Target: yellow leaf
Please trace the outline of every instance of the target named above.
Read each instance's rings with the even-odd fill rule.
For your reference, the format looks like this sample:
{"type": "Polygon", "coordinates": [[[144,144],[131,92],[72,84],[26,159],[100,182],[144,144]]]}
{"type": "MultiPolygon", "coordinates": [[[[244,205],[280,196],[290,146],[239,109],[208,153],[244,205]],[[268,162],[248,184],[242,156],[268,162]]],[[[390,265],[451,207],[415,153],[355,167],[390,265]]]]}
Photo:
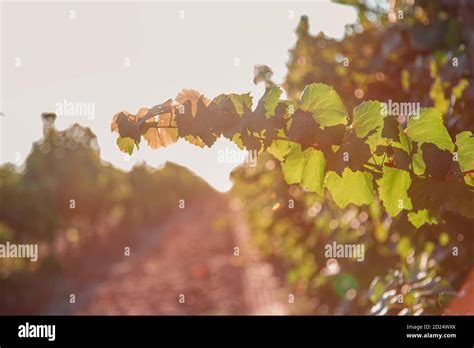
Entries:
{"type": "Polygon", "coordinates": [[[188,100],[192,101],[191,102],[192,108],[192,112],[193,116],[195,116],[197,111],[197,103],[201,97],[203,101],[206,106],[208,106],[211,102],[211,100],[207,98],[199,92],[195,90],[191,89],[184,89],[176,96],[175,101],[178,103],[182,105],[188,100]]]}
{"type": "MultiPolygon", "coordinates": [[[[154,127],[148,129],[143,136],[151,148],[156,149],[161,147],[165,147],[172,144],[176,143],[178,136],[178,132],[176,128],[158,128],[154,127]]],[[[174,120],[171,113],[160,115],[157,123],[158,127],[175,127],[174,120]]],[[[146,121],[149,122],[156,122],[157,117],[153,117],[146,121]]]]}

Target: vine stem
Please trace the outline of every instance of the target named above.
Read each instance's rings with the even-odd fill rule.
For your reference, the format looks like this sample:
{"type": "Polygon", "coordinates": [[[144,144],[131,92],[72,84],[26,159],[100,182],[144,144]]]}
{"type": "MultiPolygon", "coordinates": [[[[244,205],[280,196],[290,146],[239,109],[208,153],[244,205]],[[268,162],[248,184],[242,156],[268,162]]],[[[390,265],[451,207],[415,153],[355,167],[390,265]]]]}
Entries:
{"type": "MultiPolygon", "coordinates": [[[[179,127],[175,126],[171,126],[172,120],[170,117],[170,121],[169,125],[165,126],[164,125],[160,125],[156,122],[151,122],[147,124],[153,126],[156,128],[172,129],[176,129],[179,127]]],[[[374,162],[376,167],[381,170],[383,169],[385,158],[386,160],[386,153],[384,153],[384,157],[382,161],[382,163],[378,164],[373,155],[375,153],[371,152],[371,157],[374,162]]],[[[286,141],[301,145],[300,143],[294,140],[283,137],[276,137],[275,140],[286,141]]],[[[466,171],[461,173],[464,176],[469,175],[474,173],[474,169],[466,171]]],[[[320,150],[319,144],[315,143],[310,146],[315,149],[320,150]]],[[[255,137],[260,140],[264,140],[266,138],[259,137],[255,137]]],[[[395,166],[392,167],[394,168],[402,170],[404,169],[400,168],[399,168],[395,166]]]]}
{"type": "MultiPolygon", "coordinates": [[[[168,128],[172,129],[176,129],[178,128],[177,126],[173,126],[169,125],[169,126],[158,125],[158,123],[156,122],[149,122],[148,125],[153,126],[155,126],[152,128],[163,128],[168,129],[168,128]]],[[[171,124],[171,121],[170,122],[171,124]]]]}

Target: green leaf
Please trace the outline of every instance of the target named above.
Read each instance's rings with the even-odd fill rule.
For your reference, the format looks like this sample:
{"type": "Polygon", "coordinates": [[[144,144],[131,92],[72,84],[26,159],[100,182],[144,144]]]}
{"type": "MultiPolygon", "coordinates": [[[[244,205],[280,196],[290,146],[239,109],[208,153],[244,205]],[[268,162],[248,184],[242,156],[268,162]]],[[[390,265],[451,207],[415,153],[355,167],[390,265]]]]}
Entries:
{"type": "Polygon", "coordinates": [[[288,184],[298,184],[312,192],[315,192],[322,196],[323,193],[323,184],[325,172],[326,161],[322,152],[313,148],[309,148],[301,152],[301,146],[297,144],[293,144],[291,150],[282,166],[283,175],[288,184]]]}
{"type": "Polygon", "coordinates": [[[428,209],[423,209],[416,212],[409,212],[408,215],[408,219],[412,224],[414,227],[419,228],[426,223],[430,224],[435,224],[439,223],[437,217],[432,214],[428,209]]]}
{"type": "Polygon", "coordinates": [[[443,122],[442,114],[436,108],[422,108],[419,115],[416,117],[410,117],[407,128],[405,130],[405,134],[411,139],[419,143],[419,145],[426,143],[431,143],[437,146],[439,149],[453,151],[454,149],[454,145],[448,132],[443,122]]]}
{"type": "MultiPolygon", "coordinates": [[[[283,161],[285,157],[290,151],[292,146],[292,142],[283,140],[274,140],[271,145],[267,149],[268,152],[281,162],[283,161]]],[[[279,130],[278,135],[280,136],[284,136],[283,130],[279,130]]]]}
{"type": "Polygon", "coordinates": [[[382,132],[382,128],[378,128],[372,133],[374,134],[369,135],[365,141],[369,146],[371,150],[371,152],[376,152],[378,146],[383,146],[385,147],[388,146],[393,142],[390,139],[383,137],[382,132]]]}
{"type": "Polygon", "coordinates": [[[393,141],[390,143],[393,147],[398,148],[406,152],[407,154],[410,153],[410,147],[411,149],[413,143],[411,142],[409,138],[405,133],[405,132],[398,127],[400,131],[399,134],[399,140],[397,141],[393,141]]]}
{"type": "Polygon", "coordinates": [[[385,115],[383,112],[383,106],[381,102],[375,101],[369,101],[359,104],[354,110],[354,114],[353,121],[350,127],[354,130],[358,137],[363,138],[367,136],[371,131],[378,129],[384,125],[384,119],[385,115]]]}
{"type": "Polygon", "coordinates": [[[319,83],[314,83],[305,87],[301,97],[302,108],[306,111],[312,112],[315,119],[320,125],[324,127],[337,125],[340,124],[347,124],[347,112],[337,92],[330,86],[319,83]]]}
{"type": "Polygon", "coordinates": [[[397,216],[403,209],[410,210],[412,209],[412,204],[411,199],[407,196],[407,191],[411,184],[411,180],[409,172],[400,169],[384,166],[382,178],[377,181],[379,194],[385,208],[389,214],[393,217],[397,216]]]}
{"type": "Polygon", "coordinates": [[[341,176],[334,172],[328,172],[326,179],[326,186],[331,194],[333,199],[339,208],[344,208],[350,203],[360,206],[360,205],[372,203],[374,199],[372,175],[370,173],[358,171],[354,172],[346,167],[341,176]]]}
{"type": "MultiPolygon", "coordinates": [[[[474,170],[474,139],[473,134],[469,131],[465,131],[460,133],[456,137],[456,142],[458,161],[462,172],[474,170]]],[[[465,180],[468,185],[474,186],[474,177],[472,173],[465,176],[465,180]]]]}
{"type": "Polygon", "coordinates": [[[419,146],[416,153],[412,155],[412,161],[413,171],[416,175],[420,176],[424,174],[426,169],[426,164],[423,158],[423,152],[421,147],[419,146]]]}
{"type": "Polygon", "coordinates": [[[240,150],[245,150],[245,146],[244,146],[241,138],[241,134],[240,133],[236,133],[232,138],[232,142],[235,143],[240,150]]]}
{"type": "Polygon", "coordinates": [[[275,86],[268,90],[264,96],[264,100],[265,112],[266,116],[273,116],[275,113],[275,109],[279,102],[282,91],[279,87],[275,86]]]}
{"type": "Polygon", "coordinates": [[[130,156],[133,152],[135,143],[133,139],[128,137],[118,137],[116,142],[118,146],[121,151],[129,154],[130,156]]]}
{"type": "Polygon", "coordinates": [[[231,94],[228,96],[229,98],[232,102],[236,111],[239,115],[241,117],[243,113],[245,108],[247,109],[251,109],[252,107],[252,97],[250,96],[250,92],[245,94],[231,94]]]}

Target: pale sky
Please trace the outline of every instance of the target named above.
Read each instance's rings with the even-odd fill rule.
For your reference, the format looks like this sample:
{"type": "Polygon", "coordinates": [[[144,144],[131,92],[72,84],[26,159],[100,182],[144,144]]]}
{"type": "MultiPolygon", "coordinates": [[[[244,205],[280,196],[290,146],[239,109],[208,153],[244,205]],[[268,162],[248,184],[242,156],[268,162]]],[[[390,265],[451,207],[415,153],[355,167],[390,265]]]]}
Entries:
{"type": "Polygon", "coordinates": [[[221,93],[252,93],[256,102],[265,88],[253,84],[253,65],[266,64],[274,70],[274,82],[282,82],[287,70],[288,50],[294,46],[296,39],[294,31],[301,15],[309,16],[311,33],[315,34],[322,30],[331,37],[342,38],[345,24],[356,22],[356,12],[351,7],[321,1],[196,1],[164,1],[50,2],[36,1],[32,2],[2,1],[0,9],[1,21],[0,89],[1,99],[0,110],[5,116],[0,116],[0,163],[14,162],[18,155],[22,164],[31,149],[32,142],[42,137],[41,112],[55,112],[58,102],[85,103],[95,106],[95,117],[91,119],[85,115],[59,115],[56,123],[57,129],[63,129],[76,122],[91,128],[98,138],[102,159],[126,170],[142,160],[155,167],[169,160],[187,167],[220,191],[226,191],[232,186],[228,176],[237,163],[221,164],[218,160],[219,150],[237,150],[231,142],[221,139],[211,148],[201,149],[182,141],[165,149],[151,150],[143,140],[140,150],[127,161],[116,145],[116,134],[110,133],[110,124],[114,114],[125,109],[135,114],[140,107],[151,107],[177,95],[182,88],[193,88],[211,98],[221,93]]]}

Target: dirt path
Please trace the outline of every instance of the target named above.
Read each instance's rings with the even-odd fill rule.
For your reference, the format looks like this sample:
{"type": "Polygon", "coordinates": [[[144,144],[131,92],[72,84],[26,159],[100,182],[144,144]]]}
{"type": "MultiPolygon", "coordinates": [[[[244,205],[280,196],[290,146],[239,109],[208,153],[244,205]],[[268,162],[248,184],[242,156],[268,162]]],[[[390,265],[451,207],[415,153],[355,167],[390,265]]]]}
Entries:
{"type": "Polygon", "coordinates": [[[237,212],[230,210],[227,201],[219,198],[209,200],[182,210],[170,221],[153,231],[144,234],[137,246],[131,249],[131,256],[125,256],[108,268],[101,280],[88,284],[69,284],[68,289],[75,288],[76,303],[70,305],[68,296],[64,296],[53,304],[47,313],[52,314],[139,314],[143,315],[174,314],[286,314],[285,299],[288,295],[273,273],[271,265],[261,260],[257,252],[250,242],[249,230],[237,212]],[[216,223],[216,218],[228,222],[219,228],[216,223]],[[236,245],[239,247],[240,256],[234,255],[236,245]]]}

